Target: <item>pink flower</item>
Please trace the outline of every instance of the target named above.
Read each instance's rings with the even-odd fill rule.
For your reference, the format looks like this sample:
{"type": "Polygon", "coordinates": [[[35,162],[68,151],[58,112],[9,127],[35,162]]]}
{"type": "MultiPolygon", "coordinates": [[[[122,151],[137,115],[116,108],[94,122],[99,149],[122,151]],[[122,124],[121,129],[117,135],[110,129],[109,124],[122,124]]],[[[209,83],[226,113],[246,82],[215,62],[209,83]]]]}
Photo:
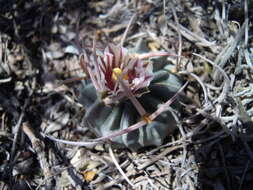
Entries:
{"type": "Polygon", "coordinates": [[[153,78],[153,69],[152,65],[145,62],[138,57],[133,54],[129,54],[127,50],[121,46],[117,46],[110,44],[105,48],[104,52],[93,50],[93,56],[88,57],[85,53],[83,59],[81,59],[81,65],[87,74],[90,78],[96,90],[101,96],[106,104],[110,104],[119,101],[126,96],[126,88],[135,96],[140,97],[143,93],[143,89],[148,87],[153,78]]]}
{"type": "Polygon", "coordinates": [[[105,104],[111,104],[121,100],[125,97],[129,99],[141,116],[141,120],[134,124],[126,128],[87,142],[77,142],[58,139],[48,136],[51,139],[60,142],[73,145],[84,146],[91,146],[131,132],[152,123],[160,114],[168,110],[168,108],[176,99],[186,86],[189,83],[185,83],[174,96],[163,104],[159,105],[153,113],[147,113],[136,97],[138,97],[142,95],[145,88],[149,86],[153,78],[152,68],[152,64],[146,64],[143,60],[151,57],[160,56],[167,56],[171,54],[164,52],[147,53],[140,55],[129,54],[126,49],[121,46],[110,45],[104,50],[104,53],[96,50],[94,44],[93,51],[93,56],[88,57],[86,53],[82,55],[80,61],[80,65],[84,71],[91,80],[96,90],[101,97],[105,104]]]}

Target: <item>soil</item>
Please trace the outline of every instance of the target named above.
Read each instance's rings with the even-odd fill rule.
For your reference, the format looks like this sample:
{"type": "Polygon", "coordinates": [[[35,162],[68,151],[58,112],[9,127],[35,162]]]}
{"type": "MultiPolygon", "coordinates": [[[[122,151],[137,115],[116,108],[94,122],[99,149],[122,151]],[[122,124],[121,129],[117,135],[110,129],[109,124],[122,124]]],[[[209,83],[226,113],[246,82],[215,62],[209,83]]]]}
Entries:
{"type": "Polygon", "coordinates": [[[93,0],[88,1],[81,0],[63,1],[53,0],[44,1],[36,0],[16,0],[6,1],[0,0],[0,176],[0,189],[97,189],[199,189],[210,190],[214,189],[243,190],[252,189],[253,181],[253,143],[252,139],[253,113],[253,53],[252,0],[205,0],[180,0],[176,1],[144,0],[93,0]],[[86,111],[79,100],[79,93],[84,82],[88,77],[80,65],[80,57],[83,52],[91,54],[93,41],[96,37],[96,48],[102,51],[110,43],[119,45],[127,28],[129,29],[123,45],[131,50],[141,39],[145,41],[149,52],[167,52],[172,55],[166,58],[173,66],[173,72],[189,85],[184,89],[185,101],[181,102],[182,109],[177,119],[177,130],[164,141],[163,145],[156,147],[144,147],[136,152],[125,148],[112,148],[113,142],[107,140],[95,145],[78,146],[69,144],[68,141],[85,142],[97,138],[93,131],[82,122],[86,111]],[[66,140],[65,144],[59,140],[66,140]],[[131,18],[133,22],[129,25],[131,18]]]}

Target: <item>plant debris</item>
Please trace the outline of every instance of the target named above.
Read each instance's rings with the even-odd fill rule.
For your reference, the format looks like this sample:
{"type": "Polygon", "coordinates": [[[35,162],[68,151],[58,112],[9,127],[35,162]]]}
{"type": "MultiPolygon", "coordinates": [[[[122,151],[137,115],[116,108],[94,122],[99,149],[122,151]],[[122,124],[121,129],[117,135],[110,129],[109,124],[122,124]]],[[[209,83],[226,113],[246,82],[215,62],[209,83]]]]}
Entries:
{"type": "Polygon", "coordinates": [[[93,1],[60,1],[14,0],[12,1],[0,1],[0,132],[0,189],[155,189],[237,189],[242,190],[251,189],[253,181],[253,146],[252,142],[253,110],[253,16],[252,12],[253,4],[251,0],[196,1],[192,0],[168,1],[125,1],[121,0],[93,1]],[[184,90],[185,96],[184,101],[180,101],[181,106],[180,115],[174,114],[177,129],[165,139],[162,145],[145,147],[135,151],[125,148],[115,149],[109,141],[102,144],[96,141],[92,144],[80,147],[55,141],[55,139],[77,142],[86,142],[92,139],[99,138],[94,131],[83,122],[86,110],[79,100],[80,90],[88,77],[79,66],[79,56],[85,52],[91,55],[94,36],[96,36],[96,48],[102,52],[108,44],[124,44],[124,48],[133,49],[141,45],[140,40],[146,44],[141,53],[150,52],[164,52],[175,56],[163,57],[164,61],[170,62],[172,72],[188,84],[184,90]]]}

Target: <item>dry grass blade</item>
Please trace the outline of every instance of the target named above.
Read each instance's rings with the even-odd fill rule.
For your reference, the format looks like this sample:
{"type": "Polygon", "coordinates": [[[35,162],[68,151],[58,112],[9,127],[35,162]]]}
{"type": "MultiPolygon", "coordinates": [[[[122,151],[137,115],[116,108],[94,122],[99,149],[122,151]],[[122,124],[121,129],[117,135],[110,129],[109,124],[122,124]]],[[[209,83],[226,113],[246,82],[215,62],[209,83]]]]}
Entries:
{"type": "MultiPolygon", "coordinates": [[[[237,46],[241,41],[243,36],[244,36],[245,26],[246,28],[246,23],[244,23],[240,29],[235,37],[235,39],[231,40],[228,44],[221,52],[216,58],[214,62],[215,64],[220,66],[222,68],[224,67],[228,60],[232,55],[237,46]]],[[[214,74],[214,78],[216,82],[219,78],[219,74],[217,70],[216,70],[214,74]]]]}
{"type": "Polygon", "coordinates": [[[174,3],[170,3],[172,12],[173,14],[173,16],[177,26],[177,30],[179,43],[178,48],[178,55],[177,59],[176,70],[178,71],[180,67],[181,58],[182,50],[182,37],[179,26],[179,21],[176,13],[175,8],[173,4],[174,3]]]}
{"type": "Polygon", "coordinates": [[[9,77],[5,79],[0,79],[0,83],[6,83],[11,81],[12,79],[13,78],[9,77]]]}
{"type": "MultiPolygon", "coordinates": [[[[180,33],[186,38],[190,41],[198,43],[196,44],[203,47],[210,47],[208,48],[213,49],[215,46],[215,42],[210,42],[207,40],[203,38],[192,32],[186,28],[181,25],[179,25],[180,33]]],[[[170,22],[167,24],[176,31],[177,31],[177,26],[174,26],[176,25],[170,22]]],[[[215,48],[213,51],[215,52],[215,48]]]]}
{"type": "Polygon", "coordinates": [[[14,131],[14,138],[11,151],[11,158],[14,159],[14,155],[16,150],[16,146],[19,134],[20,134],[21,127],[22,125],[23,119],[25,115],[25,110],[30,100],[28,98],[25,102],[25,104],[23,108],[22,113],[20,115],[16,125],[15,124],[14,131]]]}
{"type": "Polygon", "coordinates": [[[139,170],[142,170],[156,162],[167,155],[168,154],[175,150],[180,149],[178,148],[182,148],[182,146],[180,145],[176,146],[166,148],[163,152],[162,152],[158,155],[150,159],[150,160],[143,164],[139,166],[138,167],[139,170]]]}
{"type": "Polygon", "coordinates": [[[110,145],[109,147],[109,153],[112,159],[112,160],[116,167],[123,177],[127,182],[134,190],[135,186],[130,180],[124,172],[117,161],[115,157],[112,149],[110,145]]]}
{"type": "Polygon", "coordinates": [[[101,144],[104,142],[81,142],[71,141],[60,139],[58,139],[54,137],[44,134],[46,137],[52,140],[60,143],[67,144],[75,146],[79,146],[88,147],[88,148],[90,147],[94,147],[94,145],[101,144]]]}
{"type": "Polygon", "coordinates": [[[245,28],[245,35],[244,33],[245,37],[245,41],[243,42],[245,42],[245,46],[249,45],[248,44],[249,34],[249,25],[248,10],[249,10],[248,7],[249,3],[248,0],[244,0],[244,10],[245,24],[246,25],[245,28]]]}
{"type": "Polygon", "coordinates": [[[120,46],[123,47],[125,41],[128,33],[130,29],[130,28],[134,21],[137,15],[138,14],[134,14],[131,18],[123,35],[121,39],[120,46]]]}

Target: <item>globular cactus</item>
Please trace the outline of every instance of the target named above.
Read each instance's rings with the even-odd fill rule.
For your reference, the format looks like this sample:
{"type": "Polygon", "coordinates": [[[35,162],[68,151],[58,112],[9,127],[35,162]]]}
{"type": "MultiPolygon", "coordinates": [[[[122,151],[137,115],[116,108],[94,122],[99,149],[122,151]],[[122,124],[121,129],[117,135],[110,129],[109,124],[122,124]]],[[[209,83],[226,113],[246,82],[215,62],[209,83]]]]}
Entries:
{"type": "MultiPolygon", "coordinates": [[[[104,52],[94,51],[92,56],[88,56],[84,53],[81,57],[80,63],[89,78],[81,89],[80,101],[83,105],[86,111],[84,120],[86,124],[93,128],[96,134],[100,136],[106,136],[123,129],[127,128],[141,120],[145,120],[147,123],[145,126],[126,134],[112,138],[114,144],[136,150],[142,147],[153,145],[157,146],[161,145],[163,141],[176,127],[176,123],[170,111],[166,111],[162,113],[154,120],[149,120],[149,114],[155,111],[160,106],[169,99],[180,89],[182,85],[178,77],[170,72],[170,67],[165,59],[161,59],[166,57],[155,58],[145,61],[143,60],[151,55],[147,54],[131,54],[123,47],[112,45],[108,45],[104,52]]],[[[177,108],[178,103],[176,102],[172,105],[177,108]]]]}

